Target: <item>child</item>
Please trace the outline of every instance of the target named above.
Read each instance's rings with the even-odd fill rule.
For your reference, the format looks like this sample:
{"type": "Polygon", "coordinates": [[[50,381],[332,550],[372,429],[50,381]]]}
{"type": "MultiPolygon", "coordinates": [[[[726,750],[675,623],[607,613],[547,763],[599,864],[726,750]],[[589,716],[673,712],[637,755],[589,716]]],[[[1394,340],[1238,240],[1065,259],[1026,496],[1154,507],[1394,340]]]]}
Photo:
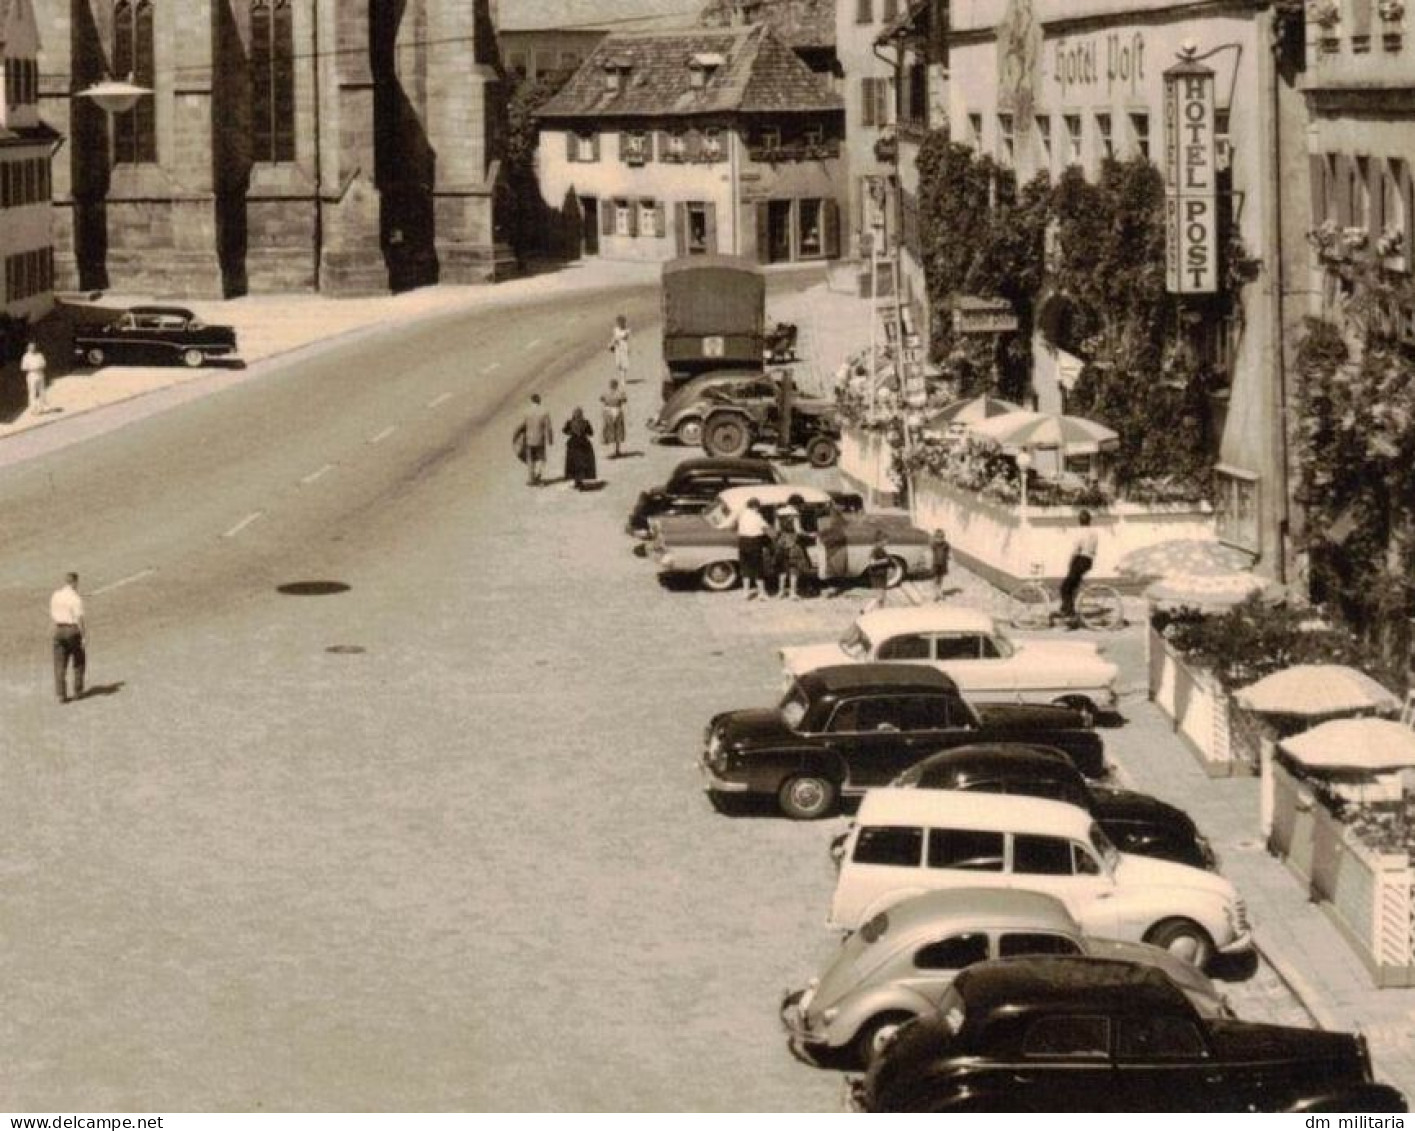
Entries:
{"type": "Polygon", "coordinates": [[[804,507],[804,499],[799,495],[791,495],[786,506],[778,509],[776,517],[778,525],[777,552],[781,573],[778,595],[780,599],[800,600],[799,587],[801,574],[809,569],[810,563],[805,547],[800,506],[804,507]]]}
{"type": "Polygon", "coordinates": [[[867,564],[867,572],[871,588],[875,595],[864,611],[868,611],[885,607],[888,602],[888,584],[892,565],[887,546],[887,538],[883,531],[877,531],[867,564]]]}
{"type": "Polygon", "coordinates": [[[946,578],[948,573],[951,549],[943,529],[937,528],[931,533],[930,544],[935,601],[942,601],[945,595],[946,578]]]}

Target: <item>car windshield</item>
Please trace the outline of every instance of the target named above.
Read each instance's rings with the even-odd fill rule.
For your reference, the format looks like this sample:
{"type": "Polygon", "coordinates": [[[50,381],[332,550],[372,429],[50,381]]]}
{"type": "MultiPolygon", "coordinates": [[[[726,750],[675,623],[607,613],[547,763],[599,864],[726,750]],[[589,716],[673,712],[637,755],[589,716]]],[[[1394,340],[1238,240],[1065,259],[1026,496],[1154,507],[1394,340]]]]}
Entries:
{"type": "Polygon", "coordinates": [[[793,730],[797,729],[804,718],[809,704],[807,698],[798,685],[793,684],[792,688],[787,693],[780,705],[781,716],[786,726],[793,730]]]}
{"type": "Polygon", "coordinates": [[[1091,843],[1102,860],[1108,872],[1113,873],[1119,863],[1120,855],[1116,847],[1098,824],[1093,823],[1090,828],[1089,835],[1091,843]]]}
{"type": "Polygon", "coordinates": [[[871,641],[858,624],[853,624],[840,639],[839,646],[844,653],[853,659],[860,660],[868,658],[872,649],[871,641]]]}
{"type": "Polygon", "coordinates": [[[724,529],[731,525],[733,521],[730,510],[725,501],[720,499],[714,503],[705,516],[708,523],[716,529],[724,529]]]}

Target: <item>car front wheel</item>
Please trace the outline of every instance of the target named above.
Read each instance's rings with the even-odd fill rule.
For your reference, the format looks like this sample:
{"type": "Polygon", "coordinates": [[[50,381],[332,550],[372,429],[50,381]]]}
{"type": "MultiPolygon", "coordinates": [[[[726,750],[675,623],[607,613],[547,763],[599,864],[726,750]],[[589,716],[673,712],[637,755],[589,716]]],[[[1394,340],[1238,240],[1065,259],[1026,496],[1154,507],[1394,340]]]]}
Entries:
{"type": "Polygon", "coordinates": [[[826,778],[815,775],[798,775],[790,778],[782,784],[778,793],[780,808],[786,816],[798,820],[814,820],[824,817],[834,810],[837,798],[837,787],[826,778]]]}
{"type": "Polygon", "coordinates": [[[826,468],[836,463],[839,453],[838,447],[835,441],[828,437],[818,437],[809,442],[806,448],[806,457],[811,466],[820,469],[826,468]]]}
{"type": "Polygon", "coordinates": [[[728,561],[722,561],[709,564],[702,570],[701,579],[703,587],[714,592],[719,592],[729,590],[735,587],[738,581],[739,569],[737,563],[728,561]]]}
{"type": "Polygon", "coordinates": [[[204,364],[205,356],[201,350],[194,348],[188,348],[182,352],[181,358],[184,364],[190,368],[199,368],[204,364]]]}
{"type": "Polygon", "coordinates": [[[1162,921],[1149,931],[1144,941],[1160,947],[1201,970],[1214,954],[1214,945],[1209,935],[1202,927],[1190,920],[1176,918],[1162,921]]]}
{"type": "Polygon", "coordinates": [[[678,441],[682,446],[696,448],[702,443],[702,420],[695,418],[689,418],[680,422],[675,429],[675,435],[678,441]]]}
{"type": "Polygon", "coordinates": [[[85,358],[88,364],[92,367],[102,367],[106,361],[106,354],[103,348],[97,347],[89,347],[85,353],[85,358]]]}
{"type": "Polygon", "coordinates": [[[914,1019],[912,1015],[904,1013],[887,1013],[873,1017],[862,1025],[853,1042],[853,1048],[859,1067],[867,1071],[893,1040],[901,1027],[914,1019]]]}

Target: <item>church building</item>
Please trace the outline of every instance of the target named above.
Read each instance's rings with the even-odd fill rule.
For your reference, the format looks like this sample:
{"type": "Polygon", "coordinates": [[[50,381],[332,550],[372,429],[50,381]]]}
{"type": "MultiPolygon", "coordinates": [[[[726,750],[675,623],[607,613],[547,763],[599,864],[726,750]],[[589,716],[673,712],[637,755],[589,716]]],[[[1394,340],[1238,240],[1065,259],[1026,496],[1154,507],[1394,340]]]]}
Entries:
{"type": "Polygon", "coordinates": [[[375,293],[432,283],[490,281],[511,259],[495,227],[498,158],[504,98],[489,0],[33,0],[39,24],[39,110],[70,141],[53,163],[56,286],[202,297],[308,290],[340,294],[375,293]],[[150,90],[124,113],[109,113],[79,93],[108,78],[150,90]]]}

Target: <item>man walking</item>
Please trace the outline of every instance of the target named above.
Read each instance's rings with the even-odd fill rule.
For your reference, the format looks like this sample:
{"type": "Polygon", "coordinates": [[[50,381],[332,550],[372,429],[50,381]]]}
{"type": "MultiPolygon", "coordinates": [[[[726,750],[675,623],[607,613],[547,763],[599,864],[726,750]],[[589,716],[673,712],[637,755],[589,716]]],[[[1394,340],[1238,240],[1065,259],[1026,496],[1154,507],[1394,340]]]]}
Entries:
{"type": "Polygon", "coordinates": [[[56,694],[60,703],[68,703],[70,698],[67,689],[67,668],[72,661],[74,672],[74,700],[83,698],[86,663],[86,631],[83,600],[77,590],[78,574],[71,572],[66,575],[65,585],[51,594],[50,613],[53,624],[53,660],[56,694]]]}
{"type": "Polygon", "coordinates": [[[1084,509],[1079,512],[1078,519],[1080,527],[1071,552],[1067,575],[1060,586],[1061,604],[1060,615],[1067,621],[1069,630],[1080,627],[1075,608],[1076,597],[1084,578],[1093,565],[1098,545],[1097,533],[1091,527],[1092,516],[1089,511],[1084,509]]]}
{"type": "Polygon", "coordinates": [[[549,414],[543,409],[540,394],[531,394],[531,406],[523,425],[528,476],[528,485],[537,486],[542,483],[548,448],[553,444],[553,428],[549,414]]]}
{"type": "Polygon", "coordinates": [[[49,412],[47,397],[47,359],[39,349],[35,341],[30,339],[20,362],[26,381],[28,396],[28,408],[37,415],[49,412]]]}

